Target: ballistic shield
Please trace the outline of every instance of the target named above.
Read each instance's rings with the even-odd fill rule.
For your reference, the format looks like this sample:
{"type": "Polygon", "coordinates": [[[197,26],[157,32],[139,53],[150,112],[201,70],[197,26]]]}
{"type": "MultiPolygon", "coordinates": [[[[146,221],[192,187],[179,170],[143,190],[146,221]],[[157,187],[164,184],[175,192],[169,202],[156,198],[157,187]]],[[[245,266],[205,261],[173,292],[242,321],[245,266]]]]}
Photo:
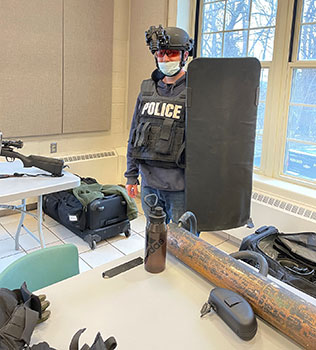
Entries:
{"type": "Polygon", "coordinates": [[[252,184],[253,161],[259,88],[260,64],[256,58],[197,58],[188,65],[187,80],[186,152],[186,168],[185,172],[186,188],[186,209],[193,212],[197,216],[198,230],[210,231],[235,228],[246,224],[250,216],[250,207],[252,184]]]}

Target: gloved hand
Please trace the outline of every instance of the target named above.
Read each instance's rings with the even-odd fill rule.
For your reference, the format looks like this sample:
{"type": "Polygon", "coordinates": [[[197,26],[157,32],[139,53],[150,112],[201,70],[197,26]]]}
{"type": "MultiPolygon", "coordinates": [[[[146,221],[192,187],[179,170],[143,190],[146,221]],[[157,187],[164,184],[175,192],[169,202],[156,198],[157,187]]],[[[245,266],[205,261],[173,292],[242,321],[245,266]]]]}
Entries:
{"type": "Polygon", "coordinates": [[[24,282],[19,290],[15,290],[15,291],[20,297],[26,306],[35,311],[38,312],[39,318],[37,322],[38,323],[40,323],[46,320],[47,320],[51,313],[49,310],[46,310],[50,304],[50,302],[46,299],[46,295],[43,294],[38,296],[29,291],[27,288],[26,282],[24,282]]]}
{"type": "Polygon", "coordinates": [[[129,197],[134,198],[138,195],[138,191],[137,184],[131,185],[132,184],[128,184],[124,187],[126,187],[127,193],[129,197]]]}
{"type": "Polygon", "coordinates": [[[47,300],[46,299],[46,295],[42,294],[38,296],[41,304],[41,315],[37,323],[43,323],[41,322],[46,321],[49,317],[51,313],[51,311],[50,310],[46,310],[50,304],[51,303],[47,300]]]}

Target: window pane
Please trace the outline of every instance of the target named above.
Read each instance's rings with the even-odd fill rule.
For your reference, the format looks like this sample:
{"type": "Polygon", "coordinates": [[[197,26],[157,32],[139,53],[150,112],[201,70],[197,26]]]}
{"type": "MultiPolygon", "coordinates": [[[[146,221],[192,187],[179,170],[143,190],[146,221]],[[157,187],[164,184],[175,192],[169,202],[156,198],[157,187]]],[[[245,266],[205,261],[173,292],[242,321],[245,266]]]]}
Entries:
{"type": "Polygon", "coordinates": [[[316,180],[316,145],[310,145],[294,142],[290,142],[288,141],[286,145],[286,151],[283,171],[286,174],[299,177],[305,179],[312,180],[316,180]]]}
{"type": "Polygon", "coordinates": [[[224,2],[216,2],[218,3],[205,4],[203,11],[203,18],[202,31],[205,32],[213,32],[222,31],[223,29],[224,12],[225,4],[224,2]]]}
{"type": "Polygon", "coordinates": [[[250,56],[255,57],[262,61],[271,61],[273,53],[274,33],[275,32],[274,28],[267,28],[265,29],[255,30],[251,30],[249,36],[249,47],[248,51],[250,56]]]}
{"type": "Polygon", "coordinates": [[[302,15],[302,23],[305,23],[316,22],[316,4],[315,0],[304,0],[304,5],[302,15]]]}
{"type": "Polygon", "coordinates": [[[221,57],[222,40],[222,36],[221,32],[216,34],[204,34],[202,37],[202,49],[201,56],[208,57],[221,57]]]}
{"type": "Polygon", "coordinates": [[[316,59],[316,26],[315,24],[313,25],[303,25],[301,28],[300,39],[299,48],[298,59],[301,60],[312,60],[316,59]]]}
{"type": "Polygon", "coordinates": [[[262,136],[257,134],[255,142],[254,160],[254,166],[258,168],[260,168],[261,164],[262,145],[262,136]]]}
{"type": "Polygon", "coordinates": [[[266,103],[259,103],[257,113],[257,120],[256,129],[256,133],[263,134],[264,124],[265,105],[265,104],[266,103]]]}
{"type": "Polygon", "coordinates": [[[249,0],[227,0],[226,11],[225,26],[225,30],[247,29],[249,26],[249,0]]]}
{"type": "Polygon", "coordinates": [[[294,139],[302,141],[307,141],[316,142],[316,108],[303,106],[290,106],[289,113],[288,125],[287,134],[287,138],[294,139]]]}
{"type": "Polygon", "coordinates": [[[261,69],[260,84],[260,90],[259,101],[265,101],[266,99],[267,90],[268,80],[269,69],[267,68],[263,68],[265,69],[261,69]]]}
{"type": "Polygon", "coordinates": [[[246,31],[237,31],[235,32],[230,32],[224,33],[224,49],[223,53],[224,57],[245,57],[247,54],[247,36],[248,32],[246,31]]]}
{"type": "Polygon", "coordinates": [[[277,0],[253,0],[252,4],[251,15],[251,23],[250,27],[252,28],[272,26],[275,26],[276,21],[277,9],[277,0]]]}
{"type": "Polygon", "coordinates": [[[316,69],[311,69],[305,68],[307,69],[294,69],[293,71],[292,86],[290,102],[293,103],[302,103],[311,105],[312,104],[316,105],[316,69]]]}

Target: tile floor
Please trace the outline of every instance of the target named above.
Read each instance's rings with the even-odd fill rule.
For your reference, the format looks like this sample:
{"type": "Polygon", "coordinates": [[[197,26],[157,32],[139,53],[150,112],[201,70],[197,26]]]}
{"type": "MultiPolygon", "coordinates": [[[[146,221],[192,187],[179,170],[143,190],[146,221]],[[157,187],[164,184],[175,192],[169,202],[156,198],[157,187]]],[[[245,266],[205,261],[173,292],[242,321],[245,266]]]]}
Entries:
{"type": "MultiPolygon", "coordinates": [[[[144,248],[145,218],[141,209],[140,200],[136,200],[139,210],[139,217],[131,222],[132,235],[128,238],[123,234],[98,243],[96,250],[91,250],[87,243],[70,231],[46,215],[43,224],[43,231],[47,247],[57,245],[68,243],[72,243],[77,246],[79,253],[79,261],[80,273],[134,252],[144,248]]],[[[11,216],[0,217],[0,272],[10,264],[24,255],[40,248],[40,244],[38,243],[22,229],[20,240],[20,249],[16,251],[14,245],[14,236],[19,220],[20,214],[9,215],[11,216]]],[[[238,250],[239,245],[230,240],[228,235],[223,233],[209,232],[202,232],[200,237],[211,244],[224,251],[230,253],[238,250]]],[[[26,216],[24,225],[36,234],[37,226],[37,220],[30,216],[26,216]]]]}

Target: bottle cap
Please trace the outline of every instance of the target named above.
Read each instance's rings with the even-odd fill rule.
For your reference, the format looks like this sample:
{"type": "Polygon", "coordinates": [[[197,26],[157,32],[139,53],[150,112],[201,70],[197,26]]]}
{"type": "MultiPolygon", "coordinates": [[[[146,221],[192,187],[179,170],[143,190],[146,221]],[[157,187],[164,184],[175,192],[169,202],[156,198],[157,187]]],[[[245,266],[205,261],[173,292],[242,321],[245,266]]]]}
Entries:
{"type": "Polygon", "coordinates": [[[165,221],[166,216],[165,212],[164,212],[162,207],[157,206],[150,212],[149,217],[150,222],[155,223],[161,223],[165,221]]]}

